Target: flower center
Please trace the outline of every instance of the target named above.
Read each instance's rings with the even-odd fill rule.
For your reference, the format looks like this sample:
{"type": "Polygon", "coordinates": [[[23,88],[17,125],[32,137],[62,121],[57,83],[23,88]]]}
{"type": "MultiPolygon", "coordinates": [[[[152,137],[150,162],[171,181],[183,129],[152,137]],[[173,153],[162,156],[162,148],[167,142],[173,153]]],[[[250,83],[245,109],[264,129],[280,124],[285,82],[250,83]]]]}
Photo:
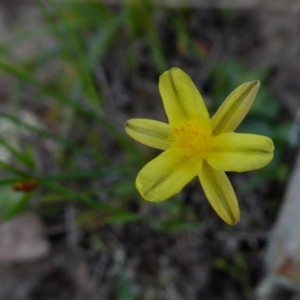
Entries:
{"type": "Polygon", "coordinates": [[[200,158],[204,158],[206,154],[210,147],[211,141],[211,134],[212,132],[210,127],[196,120],[189,120],[187,122],[175,127],[173,134],[174,135],[173,142],[171,146],[182,149],[186,155],[191,156],[197,156],[200,158]]]}

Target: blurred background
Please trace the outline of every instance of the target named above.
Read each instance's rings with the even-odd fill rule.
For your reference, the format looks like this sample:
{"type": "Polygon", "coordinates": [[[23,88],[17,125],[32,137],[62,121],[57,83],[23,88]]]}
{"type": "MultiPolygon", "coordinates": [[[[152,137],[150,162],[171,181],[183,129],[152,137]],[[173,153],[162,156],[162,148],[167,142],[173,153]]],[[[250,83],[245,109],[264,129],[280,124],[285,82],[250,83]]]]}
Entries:
{"type": "MultiPolygon", "coordinates": [[[[57,1],[4,0],[0,2],[0,280],[0,300],[175,300],[296,299],[299,270],[300,241],[293,239],[294,252],[285,253],[285,248],[272,247],[270,240],[277,241],[272,232],[281,230],[279,219],[285,222],[292,219],[280,210],[296,162],[299,143],[300,73],[300,6],[298,1],[279,0],[274,3],[268,0],[204,1],[137,0],[131,1],[57,1]],[[210,206],[198,181],[194,180],[178,195],[162,203],[150,203],[142,199],[135,188],[135,176],[147,162],[160,152],[141,145],[127,137],[122,126],[127,119],[137,117],[167,121],[157,86],[160,73],[177,66],[190,75],[201,92],[212,115],[230,92],[245,81],[260,80],[261,86],[256,101],[237,131],[267,135],[273,139],[276,149],[273,162],[263,169],[255,172],[228,174],[239,199],[241,219],[237,225],[229,226],[221,221],[210,206]],[[274,270],[268,261],[275,262],[277,257],[288,257],[287,263],[274,270]]],[[[297,228],[297,217],[285,227],[283,236],[289,237],[288,231],[297,228]]],[[[297,204],[291,211],[298,212],[297,204]]]]}

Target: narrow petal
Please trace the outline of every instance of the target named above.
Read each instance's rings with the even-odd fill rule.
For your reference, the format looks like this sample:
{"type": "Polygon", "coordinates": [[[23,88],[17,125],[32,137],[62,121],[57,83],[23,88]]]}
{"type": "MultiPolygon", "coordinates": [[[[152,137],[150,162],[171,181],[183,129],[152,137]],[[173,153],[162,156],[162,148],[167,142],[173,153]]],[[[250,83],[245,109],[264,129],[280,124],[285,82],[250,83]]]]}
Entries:
{"type": "Polygon", "coordinates": [[[221,133],[230,132],[234,131],[242,121],[248,112],[254,101],[260,85],[259,81],[251,81],[253,82],[248,82],[241,85],[232,92],[226,99],[219,108],[215,114],[212,118],[212,124],[213,132],[216,136],[221,133]]]}
{"type": "Polygon", "coordinates": [[[192,157],[187,157],[182,154],[182,152],[174,148],[170,148],[148,163],[139,173],[136,180],[136,185],[142,197],[147,200],[157,202],[165,200],[175,194],[180,192],[185,185],[198,175],[203,160],[196,159],[192,157]]]}
{"type": "Polygon", "coordinates": [[[218,215],[227,223],[231,225],[236,224],[240,218],[240,214],[238,204],[235,193],[229,180],[225,173],[221,171],[216,170],[209,166],[207,162],[204,161],[201,170],[199,174],[199,178],[202,186],[207,197],[210,203],[218,215]]]}
{"type": "Polygon", "coordinates": [[[165,71],[160,77],[159,82],[159,88],[169,122],[172,128],[179,125],[191,119],[196,119],[204,123],[210,124],[210,120],[208,112],[202,97],[190,77],[184,72],[178,68],[173,68],[169,71],[165,71]]]}
{"type": "Polygon", "coordinates": [[[261,168],[268,164],[273,158],[274,145],[271,139],[267,137],[259,135],[250,134],[228,133],[224,133],[214,138],[212,141],[211,147],[206,157],[207,162],[216,169],[224,171],[231,171],[240,172],[253,170],[261,168]]]}
{"type": "Polygon", "coordinates": [[[129,119],[125,124],[125,130],[129,136],[141,143],[146,145],[157,149],[166,150],[169,146],[171,141],[170,128],[168,124],[161,122],[153,120],[143,119],[129,119]]]}

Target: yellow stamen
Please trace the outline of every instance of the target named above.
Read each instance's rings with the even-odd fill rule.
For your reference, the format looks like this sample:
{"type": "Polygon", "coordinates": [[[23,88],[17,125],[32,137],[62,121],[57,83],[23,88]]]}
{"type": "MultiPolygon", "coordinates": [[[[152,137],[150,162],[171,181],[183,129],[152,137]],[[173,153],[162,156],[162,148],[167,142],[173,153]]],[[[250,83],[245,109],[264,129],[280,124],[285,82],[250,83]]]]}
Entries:
{"type": "Polygon", "coordinates": [[[191,156],[196,156],[200,158],[204,158],[206,154],[210,147],[211,141],[211,135],[212,131],[207,124],[204,124],[196,120],[189,120],[187,122],[175,127],[173,134],[173,142],[171,146],[172,147],[180,148],[184,151],[186,155],[191,156]]]}

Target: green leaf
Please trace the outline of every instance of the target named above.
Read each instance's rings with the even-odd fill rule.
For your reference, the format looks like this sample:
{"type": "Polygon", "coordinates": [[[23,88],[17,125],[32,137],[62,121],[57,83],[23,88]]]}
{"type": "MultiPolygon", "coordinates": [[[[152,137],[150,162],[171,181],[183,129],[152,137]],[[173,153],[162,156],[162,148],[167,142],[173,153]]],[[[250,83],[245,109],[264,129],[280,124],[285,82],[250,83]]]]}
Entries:
{"type": "Polygon", "coordinates": [[[31,169],[34,169],[35,167],[35,163],[32,154],[32,150],[31,152],[28,147],[27,150],[23,153],[21,153],[10,145],[5,139],[0,136],[0,144],[13,156],[27,167],[31,169]]]}
{"type": "Polygon", "coordinates": [[[121,274],[118,279],[117,283],[116,296],[116,300],[135,300],[136,298],[131,282],[125,274],[121,274]]]}
{"type": "Polygon", "coordinates": [[[0,185],[0,220],[5,221],[11,218],[16,215],[20,212],[24,210],[28,203],[31,198],[31,193],[16,192],[12,190],[12,189],[11,185],[5,185],[7,186],[2,185],[1,187],[0,185]]]}
{"type": "Polygon", "coordinates": [[[132,213],[125,212],[121,211],[122,212],[117,212],[112,215],[109,217],[105,218],[104,223],[105,224],[126,223],[124,222],[134,222],[142,219],[142,217],[136,214],[132,213]]]}
{"type": "Polygon", "coordinates": [[[32,193],[18,193],[21,195],[20,199],[13,204],[8,210],[4,216],[4,221],[6,221],[12,218],[16,215],[24,210],[29,202],[32,196],[32,193]]]}

